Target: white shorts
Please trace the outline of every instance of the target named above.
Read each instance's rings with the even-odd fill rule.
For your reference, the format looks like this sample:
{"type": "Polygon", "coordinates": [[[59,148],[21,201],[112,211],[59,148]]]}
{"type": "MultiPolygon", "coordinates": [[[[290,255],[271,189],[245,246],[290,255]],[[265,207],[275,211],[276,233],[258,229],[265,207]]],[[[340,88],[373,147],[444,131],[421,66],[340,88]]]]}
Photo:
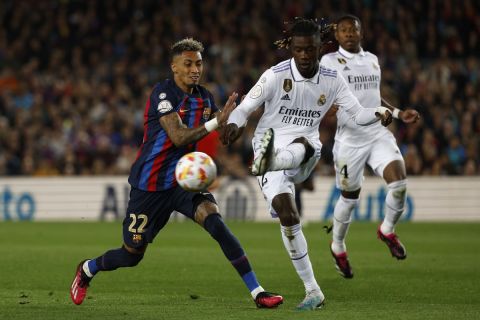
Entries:
{"type": "Polygon", "coordinates": [[[383,172],[386,166],[393,161],[398,160],[403,162],[403,158],[394,138],[393,134],[386,134],[368,145],[360,147],[356,147],[348,146],[336,141],[334,145],[333,151],[336,175],[336,182],[337,188],[346,191],[354,191],[360,189],[362,185],[365,165],[368,164],[377,176],[383,177],[383,172]]]}
{"type": "Polygon", "coordinates": [[[312,156],[306,163],[297,168],[278,171],[268,171],[265,175],[256,177],[257,179],[265,199],[269,205],[270,214],[275,218],[278,216],[272,206],[273,198],[279,194],[285,193],[289,193],[295,196],[295,184],[300,183],[306,180],[314,169],[320,158],[321,157],[312,156]]]}

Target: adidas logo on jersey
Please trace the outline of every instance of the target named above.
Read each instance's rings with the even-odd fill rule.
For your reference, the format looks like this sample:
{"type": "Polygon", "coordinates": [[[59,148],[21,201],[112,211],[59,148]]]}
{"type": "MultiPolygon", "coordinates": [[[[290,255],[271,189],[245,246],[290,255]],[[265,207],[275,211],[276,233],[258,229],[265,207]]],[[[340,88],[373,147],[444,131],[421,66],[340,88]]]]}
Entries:
{"type": "Polygon", "coordinates": [[[286,94],[280,99],[283,100],[291,100],[288,94],[286,94]]]}
{"type": "Polygon", "coordinates": [[[348,66],[345,66],[343,70],[344,71],[350,71],[350,67],[349,69],[348,66]]]}

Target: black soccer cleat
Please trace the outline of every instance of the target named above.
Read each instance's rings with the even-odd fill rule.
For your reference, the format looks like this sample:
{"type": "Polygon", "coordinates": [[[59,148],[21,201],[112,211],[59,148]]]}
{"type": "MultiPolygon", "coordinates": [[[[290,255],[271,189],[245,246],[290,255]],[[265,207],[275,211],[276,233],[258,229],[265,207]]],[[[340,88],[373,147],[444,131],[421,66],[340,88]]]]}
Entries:
{"type": "Polygon", "coordinates": [[[275,308],[279,306],[279,305],[283,303],[283,297],[277,294],[264,291],[259,293],[258,293],[255,299],[254,300],[258,308],[275,308]]]}
{"type": "Polygon", "coordinates": [[[386,244],[390,251],[392,256],[398,259],[398,260],[402,260],[406,258],[406,250],[404,246],[400,241],[395,233],[391,233],[387,235],[383,234],[380,229],[380,225],[377,230],[377,234],[378,238],[386,244]]]}
{"type": "Polygon", "coordinates": [[[335,254],[331,248],[331,245],[330,247],[330,251],[334,259],[335,265],[336,268],[339,274],[345,278],[349,279],[353,278],[353,271],[350,265],[346,251],[339,254],[335,254]]]}

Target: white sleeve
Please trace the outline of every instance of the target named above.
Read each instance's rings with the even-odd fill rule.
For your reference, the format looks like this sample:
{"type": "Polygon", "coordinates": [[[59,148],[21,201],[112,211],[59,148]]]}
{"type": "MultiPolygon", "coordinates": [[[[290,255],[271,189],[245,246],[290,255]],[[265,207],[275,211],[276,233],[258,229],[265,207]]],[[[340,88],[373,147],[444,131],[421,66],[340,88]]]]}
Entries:
{"type": "Polygon", "coordinates": [[[250,90],[246,96],[240,104],[233,111],[230,115],[228,120],[228,124],[235,123],[239,127],[245,126],[248,118],[250,114],[260,107],[265,101],[269,100],[273,97],[274,93],[274,89],[275,75],[271,69],[266,70],[257,82],[250,90]]]}
{"type": "Polygon", "coordinates": [[[367,126],[379,120],[379,119],[375,114],[377,110],[376,108],[365,108],[361,106],[358,100],[349,89],[347,84],[345,80],[342,76],[338,75],[335,82],[336,88],[336,98],[334,103],[336,104],[351,116],[354,121],[357,125],[363,126],[367,126]]]}

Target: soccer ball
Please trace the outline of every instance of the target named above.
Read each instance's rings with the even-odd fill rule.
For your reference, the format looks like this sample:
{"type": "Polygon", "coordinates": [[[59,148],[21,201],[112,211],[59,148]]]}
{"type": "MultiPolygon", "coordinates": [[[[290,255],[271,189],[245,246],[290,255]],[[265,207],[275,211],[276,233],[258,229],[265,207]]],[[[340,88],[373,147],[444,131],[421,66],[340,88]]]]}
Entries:
{"type": "Polygon", "coordinates": [[[185,154],[177,163],[175,171],[175,176],[178,183],[185,190],[194,192],[206,190],[211,185],[215,179],[217,174],[217,170],[214,160],[208,155],[201,152],[190,152],[192,153],[185,154]]]}

